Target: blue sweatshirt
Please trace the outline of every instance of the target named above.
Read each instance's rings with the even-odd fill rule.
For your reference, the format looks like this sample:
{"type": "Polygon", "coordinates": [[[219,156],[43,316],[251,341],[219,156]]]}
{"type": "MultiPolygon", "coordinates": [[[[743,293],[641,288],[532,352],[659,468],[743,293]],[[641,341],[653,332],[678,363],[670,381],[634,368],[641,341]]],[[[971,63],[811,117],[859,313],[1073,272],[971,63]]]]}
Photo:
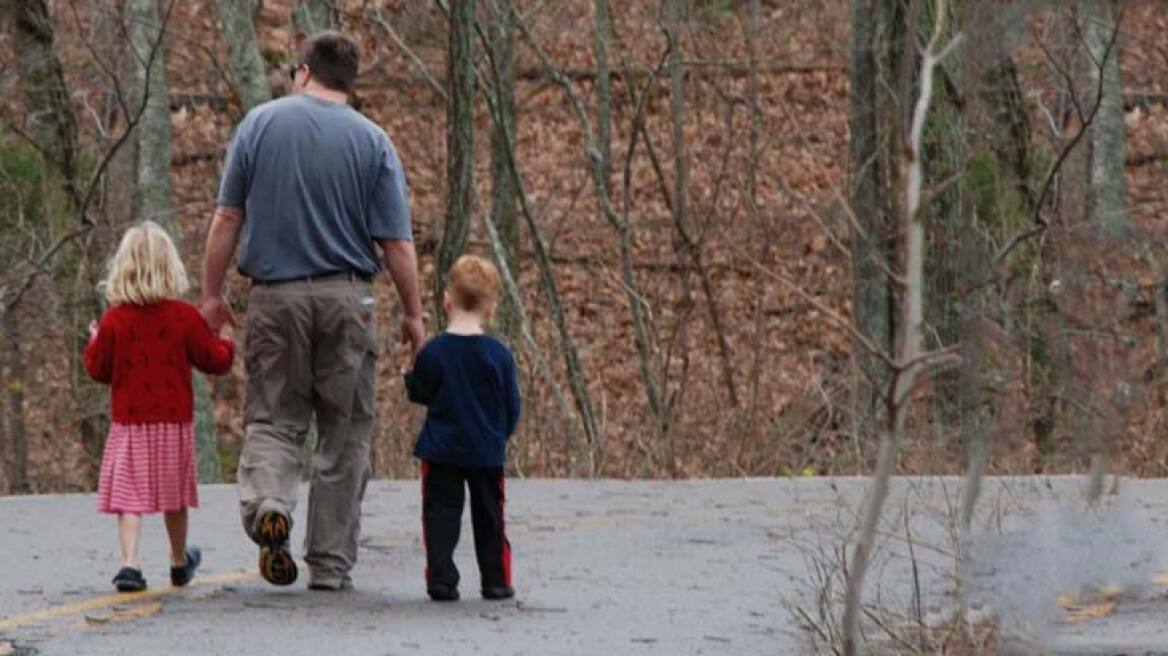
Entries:
{"type": "Polygon", "coordinates": [[[427,416],[413,454],[426,461],[455,466],[493,468],[504,466],[507,440],[514,431],[519,417],[520,401],[514,357],[503,343],[488,335],[462,335],[442,333],[428,342],[418,354],[412,370],[404,376],[409,401],[428,406],[427,416]]]}

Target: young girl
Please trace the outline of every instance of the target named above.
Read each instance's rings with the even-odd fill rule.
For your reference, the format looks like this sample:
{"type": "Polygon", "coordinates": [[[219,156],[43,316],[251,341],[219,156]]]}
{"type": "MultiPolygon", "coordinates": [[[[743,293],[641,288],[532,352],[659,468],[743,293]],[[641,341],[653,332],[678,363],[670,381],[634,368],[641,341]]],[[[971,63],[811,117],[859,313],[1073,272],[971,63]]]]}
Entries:
{"type": "Polygon", "coordinates": [[[92,379],[111,385],[111,424],[104,451],[98,487],[98,512],[117,515],[123,563],[113,582],[119,592],[143,591],[147,586],[139,564],[138,547],[142,514],[163,512],[171,547],[171,583],[180,587],[190,582],[202,558],[199,549],[186,546],[187,509],[198,506],[193,424],[192,366],[210,374],[222,374],[229,370],[235,352],[227,325],[217,338],[196,308],[177,299],[188,289],[186,273],[173,241],[157,224],[146,220],[127,231],[110,263],[104,290],[110,306],[99,322],[90,325],[91,338],[85,353],[85,364],[92,379]]]}

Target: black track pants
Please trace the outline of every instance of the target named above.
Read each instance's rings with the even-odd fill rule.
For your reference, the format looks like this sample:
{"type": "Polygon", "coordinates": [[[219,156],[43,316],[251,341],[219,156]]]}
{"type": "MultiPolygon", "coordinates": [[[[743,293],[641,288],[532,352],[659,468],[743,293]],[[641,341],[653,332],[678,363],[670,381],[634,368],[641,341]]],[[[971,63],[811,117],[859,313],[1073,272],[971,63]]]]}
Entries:
{"type": "Polygon", "coordinates": [[[483,588],[509,587],[511,583],[511,549],[505,534],[504,505],[505,500],[503,470],[499,468],[475,468],[451,466],[422,461],[422,522],[427,564],[425,576],[427,585],[442,584],[457,587],[460,577],[452,556],[459,539],[466,488],[470,491],[471,516],[474,533],[475,549],[483,588]]]}

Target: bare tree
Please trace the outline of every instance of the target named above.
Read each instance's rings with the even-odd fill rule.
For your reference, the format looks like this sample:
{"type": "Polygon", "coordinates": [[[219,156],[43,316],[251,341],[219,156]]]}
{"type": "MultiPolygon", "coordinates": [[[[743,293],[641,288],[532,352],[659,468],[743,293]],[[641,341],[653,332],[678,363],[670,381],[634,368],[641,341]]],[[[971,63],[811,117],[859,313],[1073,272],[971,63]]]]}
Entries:
{"type": "Polygon", "coordinates": [[[136,128],[134,143],[136,154],[133,193],[133,213],[136,218],[153,220],[163,226],[174,238],[178,238],[171,201],[172,189],[170,176],[171,142],[169,99],[169,87],[166,69],[167,54],[165,46],[161,47],[155,56],[150,57],[153,44],[159,42],[162,29],[157,0],[129,0],[126,5],[127,30],[130,35],[128,59],[132,75],[131,102],[144,104],[145,110],[136,128]]]}
{"type": "MultiPolygon", "coordinates": [[[[42,155],[44,176],[62,191],[69,209],[75,212],[81,203],[78,186],[79,150],[76,120],[55,42],[55,33],[49,9],[44,0],[8,0],[3,8],[13,34],[15,47],[20,54],[14,63],[24,96],[28,131],[20,134],[42,155]]],[[[8,412],[7,430],[9,457],[8,485],[13,492],[27,492],[29,488],[29,449],[24,407],[26,379],[24,348],[23,314],[20,302],[23,294],[6,288],[3,323],[7,361],[6,387],[8,412]]],[[[49,225],[52,217],[41,215],[30,219],[43,224],[34,228],[38,232],[49,225]]],[[[49,203],[40,203],[39,214],[48,211],[49,203]]]]}
{"type": "Polygon", "coordinates": [[[46,0],[7,0],[3,8],[11,24],[16,50],[22,54],[14,62],[30,112],[31,142],[47,159],[72,206],[79,205],[78,176],[78,142],[76,118],[72,108],[61,62],[56,50],[54,29],[46,0]]]}
{"type": "MultiPolygon", "coordinates": [[[[646,317],[645,302],[636,278],[631,241],[632,234],[630,221],[632,166],[639,135],[643,132],[644,111],[654,81],[661,70],[665,60],[647,77],[639,94],[631,131],[632,136],[624,160],[622,210],[618,212],[612,199],[607,175],[603,146],[598,143],[583,102],[573,88],[567,75],[553,64],[549,56],[536,42],[519,16],[515,13],[515,18],[528,46],[537,55],[547,75],[563,90],[569,101],[580,128],[590,176],[595,194],[603,215],[617,233],[621,262],[621,280],[628,300],[633,323],[639,366],[649,411],[658,424],[659,430],[664,431],[666,427],[659,388],[652,370],[652,357],[649,333],[649,322],[646,317]]],[[[597,121],[604,122],[609,120],[609,116],[601,116],[597,121]]],[[[610,31],[606,27],[602,33],[610,31]]]]}
{"type": "MultiPolygon", "coordinates": [[[[890,416],[888,430],[882,433],[876,468],[866,500],[847,578],[847,587],[843,617],[844,655],[851,656],[860,653],[859,623],[864,581],[879,521],[904,434],[909,402],[920,378],[929,368],[954,355],[948,350],[924,352],[924,298],[925,230],[921,215],[924,176],[922,143],[925,124],[933,97],[934,73],[938,65],[960,40],[960,34],[943,47],[941,41],[946,29],[947,0],[934,0],[934,23],[931,37],[922,55],[919,74],[919,90],[910,123],[907,141],[909,148],[904,163],[904,209],[901,219],[901,231],[904,247],[901,318],[901,329],[895,354],[888,358],[892,371],[887,400],[890,416]]],[[[911,38],[905,48],[913,48],[911,38]]]]}
{"type": "Polygon", "coordinates": [[[293,20],[298,29],[309,35],[322,31],[336,29],[338,24],[338,13],[333,0],[298,0],[294,13],[293,20]]]}
{"type": "Polygon", "coordinates": [[[611,29],[607,0],[594,0],[593,5],[594,20],[593,27],[594,38],[593,42],[596,65],[597,139],[606,189],[611,187],[612,150],[611,146],[612,98],[611,75],[608,52],[611,29]]]}
{"type": "MultiPolygon", "coordinates": [[[[492,124],[490,135],[491,207],[491,220],[498,229],[507,263],[513,270],[520,271],[520,247],[519,222],[516,210],[516,193],[507,167],[504,130],[515,135],[516,127],[514,30],[512,15],[513,0],[488,0],[487,34],[499,74],[488,76],[493,84],[501,121],[492,124]]],[[[518,337],[521,308],[517,304],[517,300],[508,295],[504,299],[499,316],[500,331],[513,340],[518,337]]]]}
{"type": "Polygon", "coordinates": [[[475,3],[471,0],[453,0],[449,16],[449,43],[447,57],[447,184],[446,207],[442,239],[438,249],[435,291],[435,311],[441,326],[445,323],[443,300],[447,274],[457,257],[463,253],[469,232],[469,219],[474,191],[474,100],[476,89],[473,42],[475,31],[475,3]]]}
{"type": "Polygon", "coordinates": [[[24,352],[24,332],[22,328],[20,314],[10,310],[3,315],[6,363],[5,387],[7,391],[6,448],[0,452],[0,456],[7,457],[7,479],[9,491],[17,494],[29,492],[29,453],[24,404],[25,400],[26,371],[24,352]]]}
{"type": "MultiPolygon", "coordinates": [[[[850,104],[850,183],[849,204],[857,219],[852,223],[851,240],[853,279],[853,306],[857,328],[870,342],[891,353],[895,331],[893,281],[886,273],[895,259],[895,232],[887,211],[889,204],[883,197],[887,182],[879,138],[878,101],[880,82],[877,72],[877,36],[884,3],[867,0],[851,0],[851,39],[849,72],[850,104]]],[[[887,371],[883,362],[857,343],[852,347],[858,364],[854,407],[855,433],[862,436],[883,423],[882,391],[887,382],[887,371]]]]}
{"type": "Polygon", "coordinates": [[[227,42],[231,72],[234,79],[235,87],[245,113],[253,107],[272,98],[265,74],[264,62],[258,45],[254,22],[250,8],[251,0],[217,0],[216,4],[224,37],[227,42]]]}
{"type": "Polygon", "coordinates": [[[670,47],[668,63],[670,82],[670,114],[672,122],[672,136],[674,175],[673,193],[670,211],[685,254],[689,256],[698,275],[706,301],[707,315],[718,344],[724,386],[731,406],[738,408],[739,402],[730,348],[717,304],[717,296],[705,265],[701,233],[693,223],[688,208],[689,174],[690,163],[684,134],[685,114],[685,86],[680,37],[684,11],[684,0],[665,0],[667,16],[665,31],[670,47]]]}
{"type": "MultiPolygon", "coordinates": [[[[588,447],[589,473],[595,476],[600,437],[585,371],[580,361],[579,354],[570,331],[547,246],[530,207],[516,159],[514,134],[504,126],[501,134],[504,139],[504,153],[519,202],[519,207],[530,236],[543,292],[557,333],[564,358],[570,385],[588,447]]],[[[512,19],[527,45],[537,54],[546,67],[550,68],[546,54],[538,46],[516,9],[512,6],[512,19]]],[[[489,42],[479,29],[479,35],[491,65],[492,75],[496,80],[500,75],[497,62],[489,42]]],[[[497,125],[503,125],[498,103],[491,93],[487,95],[492,121],[497,125]]]]}
{"type": "Polygon", "coordinates": [[[1119,61],[1112,40],[1118,29],[1114,0],[1082,0],[1080,7],[1084,47],[1085,67],[1089,88],[1098,89],[1098,113],[1091,128],[1090,151],[1090,170],[1091,208],[1093,220],[1104,234],[1115,237],[1131,235],[1133,228],[1126,212],[1125,155],[1125,134],[1123,100],[1119,61]]]}

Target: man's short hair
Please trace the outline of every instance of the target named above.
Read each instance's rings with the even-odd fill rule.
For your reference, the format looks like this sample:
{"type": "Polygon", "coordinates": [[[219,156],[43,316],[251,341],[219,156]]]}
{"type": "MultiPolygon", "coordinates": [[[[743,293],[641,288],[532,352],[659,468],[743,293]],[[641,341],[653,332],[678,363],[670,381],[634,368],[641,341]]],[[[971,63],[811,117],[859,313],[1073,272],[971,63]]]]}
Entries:
{"type": "Polygon", "coordinates": [[[449,273],[449,288],[452,303],[456,308],[469,312],[481,312],[497,299],[500,292],[500,275],[494,264],[489,260],[474,255],[463,255],[456,260],[449,273]]]}
{"type": "Polygon", "coordinates": [[[351,38],[339,32],[333,31],[325,31],[307,38],[300,47],[299,63],[308,67],[312,78],[331,90],[352,93],[357,75],[359,58],[357,45],[351,38]]]}

